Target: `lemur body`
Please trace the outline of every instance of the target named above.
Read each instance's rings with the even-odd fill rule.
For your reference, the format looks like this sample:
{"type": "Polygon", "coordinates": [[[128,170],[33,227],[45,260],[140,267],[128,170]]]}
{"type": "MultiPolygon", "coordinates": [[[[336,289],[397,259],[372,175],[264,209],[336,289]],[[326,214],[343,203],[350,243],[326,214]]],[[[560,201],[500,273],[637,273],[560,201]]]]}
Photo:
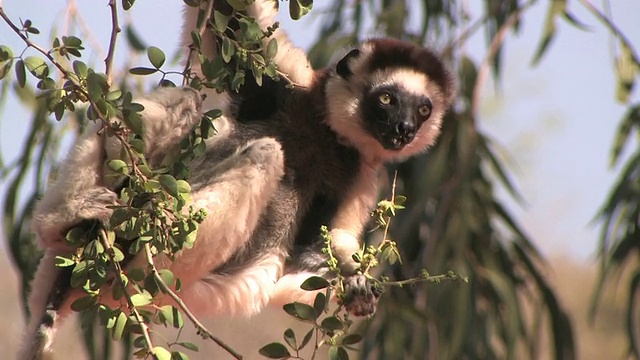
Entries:
{"type": "MultiPolygon", "coordinates": [[[[308,300],[309,294],[298,288],[309,275],[326,273],[326,258],[319,251],[319,225],[329,226],[334,251],[347,278],[346,285],[363,291],[365,297],[346,306],[353,314],[366,315],[375,311],[375,301],[363,276],[355,273],[357,266],[351,255],[360,249],[360,238],[377,199],[378,176],[385,162],[400,160],[423,151],[436,141],[443,115],[455,96],[452,78],[437,57],[428,50],[403,42],[389,39],[368,41],[349,53],[332,68],[313,72],[304,53],[292,45],[279,29],[274,35],[280,41],[276,64],[296,86],[288,88],[286,83],[264,79],[262,88],[248,82],[239,93],[207,93],[206,108],[210,103],[222,108],[223,116],[216,125],[220,134],[207,141],[207,152],[191,163],[192,204],[208,210],[209,214],[199,229],[194,247],[181,252],[173,262],[161,257],[156,258],[157,266],[171,269],[182,282],[181,296],[190,308],[209,315],[228,313],[248,315],[258,312],[269,302],[281,304],[298,300],[308,300]]],[[[66,251],[63,231],[85,219],[108,219],[116,195],[107,185],[101,171],[105,154],[117,153],[118,143],[106,142],[94,132],[79,141],[65,166],[88,176],[59,180],[45,195],[34,214],[34,229],[46,252],[37,272],[30,304],[33,315],[21,359],[38,358],[50,348],[53,335],[73,296],[52,288],[58,272],[53,265],[54,256],[66,251]],[[58,304],[51,305],[52,294],[57,294],[58,304]]],[[[145,144],[148,156],[159,157],[181,139],[199,120],[200,106],[199,96],[189,89],[162,90],[142,100],[145,106],[142,117],[145,128],[145,144]]],[[[272,24],[275,11],[273,0],[257,0],[246,11],[258,20],[263,29],[272,24]]],[[[215,39],[204,37],[204,54],[215,57],[215,39]]],[[[197,11],[189,8],[186,13],[186,28],[194,24],[197,11]]],[[[136,257],[128,267],[143,266],[144,258],[136,257]]]]}

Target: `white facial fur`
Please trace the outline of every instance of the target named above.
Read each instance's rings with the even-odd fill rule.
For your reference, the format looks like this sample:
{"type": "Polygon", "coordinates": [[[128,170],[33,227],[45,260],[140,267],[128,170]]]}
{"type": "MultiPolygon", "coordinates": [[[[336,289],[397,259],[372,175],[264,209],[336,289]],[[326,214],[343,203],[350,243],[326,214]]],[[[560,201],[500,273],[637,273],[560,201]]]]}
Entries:
{"type": "Polygon", "coordinates": [[[395,68],[376,71],[372,74],[365,74],[357,71],[364,71],[363,55],[353,60],[350,65],[354,75],[347,81],[337,76],[333,77],[327,84],[327,101],[329,105],[328,125],[348,142],[358,148],[368,161],[373,163],[399,161],[416,154],[424,151],[435,142],[439,134],[443,115],[446,110],[443,95],[439,86],[425,75],[410,68],[395,68]],[[432,113],[428,120],[423,123],[419,129],[414,140],[401,150],[389,150],[384,148],[365,128],[360,109],[362,89],[393,85],[403,88],[410,93],[429,97],[433,105],[432,113]]]}

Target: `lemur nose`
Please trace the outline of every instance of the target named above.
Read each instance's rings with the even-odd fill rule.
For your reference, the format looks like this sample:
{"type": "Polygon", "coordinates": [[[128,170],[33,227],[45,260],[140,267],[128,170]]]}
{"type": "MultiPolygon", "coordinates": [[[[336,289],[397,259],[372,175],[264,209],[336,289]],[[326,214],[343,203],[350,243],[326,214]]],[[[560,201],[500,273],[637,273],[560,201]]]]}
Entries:
{"type": "Polygon", "coordinates": [[[415,130],[416,130],[415,126],[412,122],[406,121],[402,121],[396,125],[396,133],[400,136],[407,140],[412,140],[415,134],[415,130]]]}

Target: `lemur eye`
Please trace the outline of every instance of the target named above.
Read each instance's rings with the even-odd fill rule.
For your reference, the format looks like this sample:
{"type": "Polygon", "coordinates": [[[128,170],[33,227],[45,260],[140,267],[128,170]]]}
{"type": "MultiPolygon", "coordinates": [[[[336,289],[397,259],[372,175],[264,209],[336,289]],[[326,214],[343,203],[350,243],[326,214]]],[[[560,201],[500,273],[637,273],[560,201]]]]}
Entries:
{"type": "Polygon", "coordinates": [[[379,100],[381,104],[385,105],[389,105],[391,102],[391,96],[387,93],[383,93],[379,96],[379,100]]]}
{"type": "Polygon", "coordinates": [[[421,116],[425,117],[425,118],[430,116],[431,112],[431,106],[427,105],[423,105],[419,107],[418,111],[420,115],[421,116]]]}

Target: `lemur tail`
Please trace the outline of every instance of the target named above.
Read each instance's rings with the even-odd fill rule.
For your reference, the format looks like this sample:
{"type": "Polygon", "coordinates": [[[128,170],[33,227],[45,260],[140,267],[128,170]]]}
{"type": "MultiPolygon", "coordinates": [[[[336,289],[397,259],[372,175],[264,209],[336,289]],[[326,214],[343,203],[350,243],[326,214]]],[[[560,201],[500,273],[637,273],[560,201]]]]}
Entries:
{"type": "MultiPolygon", "coordinates": [[[[17,359],[20,360],[40,360],[52,358],[52,346],[55,334],[60,326],[58,320],[61,316],[61,308],[69,293],[70,289],[70,280],[73,268],[57,268],[51,264],[51,266],[40,266],[38,270],[45,269],[52,274],[47,276],[48,282],[42,281],[32,284],[32,293],[29,300],[29,305],[31,312],[31,319],[23,340],[17,359]],[[47,294],[45,298],[38,294],[47,294]]],[[[41,262],[52,261],[55,256],[46,255],[41,262]]],[[[36,277],[36,279],[42,279],[45,277],[36,277]]]]}

